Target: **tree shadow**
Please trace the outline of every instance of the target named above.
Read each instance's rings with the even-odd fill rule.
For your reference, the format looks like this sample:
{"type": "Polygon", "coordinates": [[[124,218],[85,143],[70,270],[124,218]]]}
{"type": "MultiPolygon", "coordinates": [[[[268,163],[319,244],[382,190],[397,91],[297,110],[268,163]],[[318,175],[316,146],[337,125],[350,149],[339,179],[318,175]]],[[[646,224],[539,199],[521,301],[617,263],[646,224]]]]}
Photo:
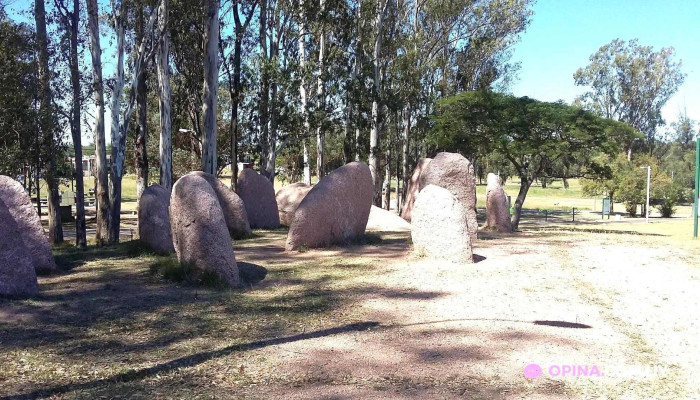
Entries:
{"type": "Polygon", "coordinates": [[[28,393],[1,397],[0,400],[21,399],[32,399],[62,394],[78,390],[91,389],[110,384],[128,382],[141,379],[182,368],[195,366],[211,360],[229,355],[238,352],[261,349],[270,346],[318,338],[350,332],[360,332],[378,326],[379,322],[371,321],[365,321],[307,333],[228,346],[219,350],[198,353],[176,359],[147,368],[133,369],[110,377],[82,383],[69,384],[38,390],[28,393]]]}

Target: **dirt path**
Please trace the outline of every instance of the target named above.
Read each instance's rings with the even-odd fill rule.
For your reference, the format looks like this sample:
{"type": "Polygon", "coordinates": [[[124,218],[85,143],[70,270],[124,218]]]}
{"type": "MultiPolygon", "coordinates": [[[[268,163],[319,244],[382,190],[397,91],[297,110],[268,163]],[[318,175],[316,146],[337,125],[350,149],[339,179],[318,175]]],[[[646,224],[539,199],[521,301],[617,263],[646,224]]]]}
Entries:
{"type": "Polygon", "coordinates": [[[699,365],[697,309],[700,302],[700,248],[693,242],[677,250],[662,236],[533,231],[505,237],[483,235],[476,246],[477,264],[457,265],[416,258],[410,251],[410,233],[385,212],[376,217],[401,231],[372,233],[357,245],[302,252],[284,252],[285,230],[258,231],[253,239],[234,242],[237,261],[268,267],[268,278],[247,290],[216,290],[174,283],[150,273],[150,264],[162,259],[130,245],[91,249],[74,260],[65,254],[61,262],[70,261],[73,269],[39,279],[42,293],[32,300],[0,300],[0,398],[198,398],[335,398],[602,399],[700,399],[700,384],[692,378],[699,365]],[[527,380],[524,367],[537,363],[544,374],[527,380]],[[559,375],[572,366],[586,368],[586,376],[559,375]]]}
{"type": "MultiPolygon", "coordinates": [[[[699,398],[700,390],[687,378],[697,369],[699,332],[695,317],[698,298],[698,271],[676,253],[662,248],[612,247],[623,235],[568,234],[556,232],[479,241],[477,253],[481,261],[471,265],[455,265],[414,258],[408,248],[396,249],[395,257],[377,254],[376,269],[362,278],[368,283],[385,289],[367,293],[364,300],[348,311],[348,320],[377,324],[364,330],[310,340],[298,341],[260,350],[258,356],[266,361],[265,371],[254,371],[294,385],[276,384],[245,392],[253,397],[338,398],[427,398],[459,397],[491,399],[638,398],[699,398]],[[551,372],[570,366],[595,366],[603,376],[549,376],[551,372]],[[525,379],[522,368],[531,363],[540,364],[545,374],[535,379],[525,379]]],[[[312,257],[323,256],[323,251],[304,254],[312,257]]]]}

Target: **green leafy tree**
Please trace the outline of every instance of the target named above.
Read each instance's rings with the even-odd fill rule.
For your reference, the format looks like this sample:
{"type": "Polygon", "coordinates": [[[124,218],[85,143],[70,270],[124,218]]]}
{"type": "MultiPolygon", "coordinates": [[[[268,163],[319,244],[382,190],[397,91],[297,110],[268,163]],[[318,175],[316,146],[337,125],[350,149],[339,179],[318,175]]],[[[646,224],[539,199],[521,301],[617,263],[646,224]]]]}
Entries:
{"type": "MultiPolygon", "coordinates": [[[[637,40],[626,41],[616,39],[602,47],[590,57],[590,64],[576,71],[574,78],[576,85],[588,86],[592,89],[577,100],[586,107],[604,117],[628,123],[638,131],[645,133],[647,147],[650,153],[653,149],[658,127],[664,124],[661,114],[661,110],[668,100],[677,90],[684,80],[684,76],[681,72],[681,62],[674,61],[675,52],[673,48],[663,48],[655,52],[652,47],[640,45],[637,40]]],[[[631,160],[636,138],[632,138],[626,145],[628,160],[631,160]]]]}
{"type": "Polygon", "coordinates": [[[635,133],[629,125],[598,117],[594,113],[559,102],[553,103],[539,101],[525,97],[520,98],[492,92],[466,92],[444,99],[438,103],[437,115],[434,120],[435,126],[431,134],[431,141],[439,150],[458,151],[472,159],[478,155],[496,153],[510,162],[521,182],[511,221],[515,230],[518,226],[524,202],[530,187],[536,179],[587,177],[610,173],[609,169],[604,168],[596,162],[595,157],[598,153],[615,154],[635,133]]]}

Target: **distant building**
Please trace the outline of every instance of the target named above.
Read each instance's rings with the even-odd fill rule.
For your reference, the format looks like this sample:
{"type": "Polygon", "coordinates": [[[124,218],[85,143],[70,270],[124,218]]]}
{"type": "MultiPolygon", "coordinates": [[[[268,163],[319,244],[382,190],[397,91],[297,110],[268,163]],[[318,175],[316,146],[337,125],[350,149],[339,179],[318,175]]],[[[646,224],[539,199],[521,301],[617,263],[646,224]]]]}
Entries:
{"type": "MultiPolygon", "coordinates": [[[[82,160],[83,172],[83,176],[90,176],[94,175],[96,164],[96,155],[90,156],[84,156],[82,160]]],[[[107,158],[107,167],[111,166],[111,157],[108,153],[107,158]]],[[[75,157],[69,157],[71,165],[75,165],[75,157]]]]}

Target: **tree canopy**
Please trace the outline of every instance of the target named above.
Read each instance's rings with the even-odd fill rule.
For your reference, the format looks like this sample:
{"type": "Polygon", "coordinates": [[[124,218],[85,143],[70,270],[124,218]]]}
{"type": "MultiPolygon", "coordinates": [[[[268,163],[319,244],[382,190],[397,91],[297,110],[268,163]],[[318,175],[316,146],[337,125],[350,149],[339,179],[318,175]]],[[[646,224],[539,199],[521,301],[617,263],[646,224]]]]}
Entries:
{"type": "Polygon", "coordinates": [[[552,178],[592,177],[609,174],[610,170],[598,163],[594,157],[601,153],[612,154],[620,152],[624,143],[639,135],[627,124],[599,117],[592,112],[560,102],[544,102],[526,97],[518,97],[486,91],[463,92],[438,102],[434,124],[430,139],[436,150],[458,151],[474,159],[485,154],[494,154],[510,162],[520,179],[521,187],[514,205],[513,226],[517,228],[523,203],[530,187],[536,179],[552,178]]]}

